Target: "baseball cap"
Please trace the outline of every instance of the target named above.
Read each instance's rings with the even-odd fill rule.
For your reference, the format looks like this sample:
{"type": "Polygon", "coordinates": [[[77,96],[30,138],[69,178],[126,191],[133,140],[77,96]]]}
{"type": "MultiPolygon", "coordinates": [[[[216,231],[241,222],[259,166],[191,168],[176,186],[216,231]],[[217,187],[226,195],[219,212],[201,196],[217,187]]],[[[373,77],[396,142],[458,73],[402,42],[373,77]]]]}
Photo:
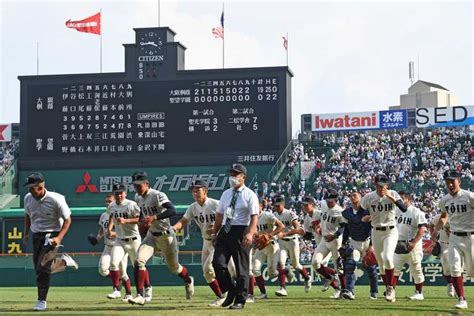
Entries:
{"type": "Polygon", "coordinates": [[[388,184],[388,176],[382,173],[381,174],[377,174],[374,179],[374,182],[378,185],[384,185],[388,184]]]}
{"type": "Polygon", "coordinates": [[[273,205],[283,204],[285,203],[285,199],[284,196],[278,196],[274,197],[273,201],[273,205]]]}
{"type": "Polygon", "coordinates": [[[453,180],[461,177],[460,173],[456,170],[455,169],[451,169],[444,172],[444,180],[453,180]]]}
{"type": "Polygon", "coordinates": [[[325,193],[324,198],[326,200],[334,199],[338,199],[339,195],[337,191],[335,189],[331,189],[329,190],[325,193]]]}
{"type": "Polygon", "coordinates": [[[132,176],[132,183],[135,184],[141,184],[147,182],[148,182],[148,177],[146,172],[142,171],[137,171],[139,172],[135,172],[132,176]]]}
{"type": "Polygon", "coordinates": [[[45,181],[44,178],[44,177],[41,173],[37,172],[34,172],[28,176],[26,181],[23,185],[29,188],[30,188],[39,184],[45,181]]]}
{"type": "Polygon", "coordinates": [[[127,192],[127,189],[125,185],[121,184],[113,184],[112,190],[114,192],[112,193],[127,192]]]}
{"type": "Polygon", "coordinates": [[[303,198],[302,201],[303,204],[312,204],[316,205],[316,200],[311,196],[307,196],[303,198]]]}
{"type": "Polygon", "coordinates": [[[190,188],[191,190],[195,188],[207,188],[208,186],[206,182],[200,179],[196,179],[198,180],[195,180],[191,183],[190,188]]]}
{"type": "Polygon", "coordinates": [[[239,173],[243,173],[245,175],[247,174],[247,170],[246,167],[241,164],[237,163],[233,163],[235,164],[232,164],[231,168],[229,168],[228,172],[234,171],[239,173]]]}

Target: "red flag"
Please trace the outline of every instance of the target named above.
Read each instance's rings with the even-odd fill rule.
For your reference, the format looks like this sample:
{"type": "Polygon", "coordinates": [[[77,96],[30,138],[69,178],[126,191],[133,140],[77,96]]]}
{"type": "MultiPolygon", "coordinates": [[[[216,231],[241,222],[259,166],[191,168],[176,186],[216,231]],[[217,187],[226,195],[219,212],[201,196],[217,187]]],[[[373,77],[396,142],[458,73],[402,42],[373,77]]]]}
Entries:
{"type": "Polygon", "coordinates": [[[100,12],[98,13],[85,19],[78,21],[72,21],[69,19],[65,24],[67,28],[73,28],[80,32],[83,32],[96,34],[100,35],[101,33],[101,14],[100,12]]]}
{"type": "Polygon", "coordinates": [[[283,47],[286,49],[284,50],[288,50],[288,41],[287,37],[282,37],[283,39],[283,47]]]}

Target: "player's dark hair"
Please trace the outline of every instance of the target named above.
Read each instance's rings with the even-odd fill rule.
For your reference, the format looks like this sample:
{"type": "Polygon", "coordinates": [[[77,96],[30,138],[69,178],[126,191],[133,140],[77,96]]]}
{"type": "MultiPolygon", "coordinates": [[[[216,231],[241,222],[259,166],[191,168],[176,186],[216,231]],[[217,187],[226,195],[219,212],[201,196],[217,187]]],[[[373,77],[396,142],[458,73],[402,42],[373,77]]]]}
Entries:
{"type": "Polygon", "coordinates": [[[412,201],[413,199],[413,198],[410,193],[409,193],[405,191],[399,191],[398,193],[402,198],[403,199],[409,199],[407,200],[412,201]]]}

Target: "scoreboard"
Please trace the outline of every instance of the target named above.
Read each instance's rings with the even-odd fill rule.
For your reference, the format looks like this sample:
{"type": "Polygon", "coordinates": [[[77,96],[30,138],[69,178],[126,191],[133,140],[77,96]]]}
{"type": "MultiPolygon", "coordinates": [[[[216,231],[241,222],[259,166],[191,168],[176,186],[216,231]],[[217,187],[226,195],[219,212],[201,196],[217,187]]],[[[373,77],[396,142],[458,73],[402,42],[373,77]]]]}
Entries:
{"type": "MultiPolygon", "coordinates": [[[[182,47],[171,41],[168,46],[164,43],[160,58],[146,58],[157,62],[143,62],[142,50],[138,44],[126,45],[126,73],[40,76],[21,77],[21,151],[20,164],[28,168],[82,168],[115,166],[132,167],[140,165],[176,165],[228,163],[238,161],[246,163],[273,163],[290,140],[291,130],[290,84],[291,74],[287,67],[204,70],[183,70],[179,58],[182,47]]],[[[161,38],[170,38],[171,31],[167,28],[153,28],[153,34],[162,34],[161,38]]],[[[143,43],[142,29],[136,29],[138,39],[143,43]]],[[[146,34],[152,34],[149,29],[145,29],[146,34]]]]}

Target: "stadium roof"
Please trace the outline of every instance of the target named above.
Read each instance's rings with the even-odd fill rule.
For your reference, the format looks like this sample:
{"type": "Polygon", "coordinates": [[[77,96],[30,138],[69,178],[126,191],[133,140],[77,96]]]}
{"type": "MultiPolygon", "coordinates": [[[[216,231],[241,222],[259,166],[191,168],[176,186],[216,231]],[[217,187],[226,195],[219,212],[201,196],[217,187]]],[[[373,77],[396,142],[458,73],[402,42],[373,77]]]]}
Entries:
{"type": "Polygon", "coordinates": [[[431,87],[441,89],[448,91],[449,91],[448,89],[440,85],[433,83],[421,80],[416,81],[419,82],[420,82],[425,84],[431,87]]]}

